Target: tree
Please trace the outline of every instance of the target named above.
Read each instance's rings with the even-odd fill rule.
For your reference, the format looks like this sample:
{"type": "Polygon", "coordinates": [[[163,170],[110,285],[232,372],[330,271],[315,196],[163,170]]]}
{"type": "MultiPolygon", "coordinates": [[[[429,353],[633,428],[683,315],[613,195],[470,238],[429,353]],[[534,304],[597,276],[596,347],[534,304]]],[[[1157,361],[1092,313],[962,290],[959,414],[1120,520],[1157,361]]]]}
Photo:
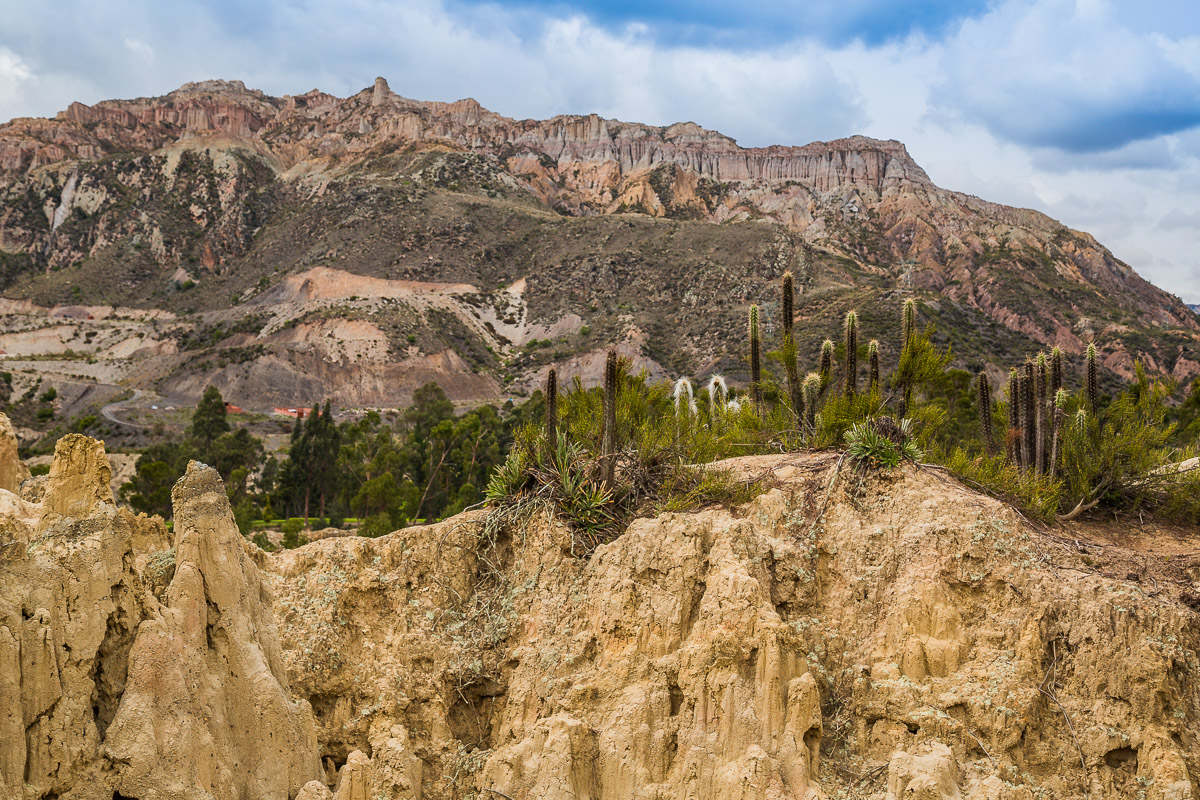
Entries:
{"type": "Polygon", "coordinates": [[[207,463],[211,445],[221,435],[230,432],[230,426],[227,419],[224,401],[218,389],[210,385],[206,389],[193,415],[189,436],[197,441],[202,458],[207,463]]]}

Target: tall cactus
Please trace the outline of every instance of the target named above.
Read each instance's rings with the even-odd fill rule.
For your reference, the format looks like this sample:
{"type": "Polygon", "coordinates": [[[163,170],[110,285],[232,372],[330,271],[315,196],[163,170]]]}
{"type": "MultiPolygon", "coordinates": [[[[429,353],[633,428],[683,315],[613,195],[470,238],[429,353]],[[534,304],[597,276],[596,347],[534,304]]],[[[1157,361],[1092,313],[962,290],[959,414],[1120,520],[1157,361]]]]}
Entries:
{"type": "Polygon", "coordinates": [[[829,339],[825,339],[822,345],[819,366],[819,374],[821,391],[823,392],[830,383],[833,365],[833,361],[834,343],[829,339]]]}
{"type": "Polygon", "coordinates": [[[1067,397],[1065,389],[1059,388],[1055,394],[1053,404],[1053,418],[1051,432],[1051,442],[1048,469],[1048,473],[1052,480],[1056,477],[1061,446],[1062,429],[1065,423],[1065,408],[1067,397]]]}
{"type": "Polygon", "coordinates": [[[751,393],[755,412],[761,414],[763,400],[760,343],[759,332],[759,310],[757,305],[751,305],[749,312],[749,320],[748,324],[750,345],[751,375],[751,393]]]}
{"type": "Polygon", "coordinates": [[[545,413],[545,429],[547,445],[551,453],[557,446],[558,395],[558,387],[556,370],[552,368],[548,371],[545,393],[546,408],[545,413]]]}
{"type": "Polygon", "coordinates": [[[794,304],[794,284],[792,272],[788,271],[782,276],[782,304],[783,342],[782,353],[789,395],[795,417],[799,421],[803,419],[804,411],[804,401],[797,366],[797,350],[793,336],[794,304]]]}
{"type": "Polygon", "coordinates": [[[857,315],[853,310],[846,313],[844,324],[844,342],[846,351],[844,366],[844,391],[847,397],[853,397],[857,391],[857,315]]]}
{"type": "MultiPolygon", "coordinates": [[[[901,343],[900,358],[902,363],[910,349],[913,340],[915,336],[915,322],[916,308],[915,301],[910,298],[904,301],[902,313],[901,343]]],[[[911,413],[913,401],[913,387],[911,381],[904,377],[901,385],[903,402],[903,416],[907,416],[911,413]]]]}
{"type": "Polygon", "coordinates": [[[985,372],[981,370],[977,377],[978,399],[978,410],[986,447],[989,454],[993,453],[995,449],[995,442],[993,433],[992,418],[991,396],[989,380],[985,372]]]}
{"type": "Polygon", "coordinates": [[[1021,405],[1020,382],[1018,371],[1015,367],[1010,370],[1008,384],[1008,434],[1006,438],[1006,455],[1009,461],[1019,465],[1021,460],[1019,440],[1020,432],[1020,409],[1021,405]]]}
{"type": "Polygon", "coordinates": [[[916,308],[915,301],[911,298],[905,300],[903,307],[902,316],[901,351],[907,349],[915,335],[915,320],[916,308]]]}
{"type": "Polygon", "coordinates": [[[793,275],[789,270],[782,275],[782,299],[781,308],[783,332],[786,337],[792,335],[794,316],[794,282],[793,275]]]}
{"type": "Polygon", "coordinates": [[[1058,391],[1064,388],[1064,356],[1062,350],[1056,346],[1051,349],[1050,364],[1050,378],[1049,395],[1052,399],[1057,396],[1058,391]]]}
{"type": "Polygon", "coordinates": [[[1090,413],[1095,415],[1097,411],[1099,398],[1098,391],[1097,358],[1096,348],[1094,343],[1089,343],[1086,354],[1086,375],[1085,386],[1087,406],[1090,413]]]}
{"type": "Polygon", "coordinates": [[[803,383],[803,392],[805,404],[805,422],[807,429],[811,431],[815,426],[815,418],[822,381],[820,375],[816,373],[809,373],[803,383]]]}
{"type": "Polygon", "coordinates": [[[879,344],[877,340],[872,339],[868,345],[869,379],[869,389],[871,393],[876,393],[879,389],[880,372],[879,367],[879,344]]]}
{"type": "Polygon", "coordinates": [[[617,438],[616,417],[618,358],[615,350],[610,349],[607,354],[604,378],[602,447],[602,481],[606,489],[612,493],[615,487],[616,442],[617,438]]]}
{"type": "Polygon", "coordinates": [[[1027,468],[1036,469],[1036,447],[1035,384],[1035,372],[1033,360],[1029,359],[1025,362],[1022,380],[1022,412],[1023,434],[1023,465],[1027,468]]]}
{"type": "Polygon", "coordinates": [[[1046,400],[1047,396],[1048,373],[1047,362],[1044,354],[1039,353],[1035,363],[1034,385],[1035,447],[1035,462],[1038,472],[1045,474],[1048,454],[1046,446],[1048,437],[1046,400]]]}

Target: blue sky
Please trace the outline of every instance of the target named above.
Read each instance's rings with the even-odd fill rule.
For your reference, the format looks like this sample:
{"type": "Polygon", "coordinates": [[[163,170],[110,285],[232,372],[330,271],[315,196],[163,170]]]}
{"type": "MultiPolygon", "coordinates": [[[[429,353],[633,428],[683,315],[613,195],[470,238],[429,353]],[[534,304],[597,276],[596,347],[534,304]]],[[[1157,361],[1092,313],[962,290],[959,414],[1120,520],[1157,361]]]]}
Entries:
{"type": "Polygon", "coordinates": [[[726,133],[746,145],[797,144],[859,133],[902,140],[938,184],[1001,202],[1036,208],[1095,235],[1151,280],[1193,302],[1200,302],[1200,2],[1180,0],[814,0],[795,2],[528,0],[257,0],[250,2],[115,0],[0,0],[0,118],[53,114],[73,101],[162,94],[191,79],[236,78],[276,95],[317,88],[347,96],[385,75],[395,91],[415,98],[451,100],[472,95],[490,109],[519,118],[590,112],[658,125],[688,119],[726,133]]]}

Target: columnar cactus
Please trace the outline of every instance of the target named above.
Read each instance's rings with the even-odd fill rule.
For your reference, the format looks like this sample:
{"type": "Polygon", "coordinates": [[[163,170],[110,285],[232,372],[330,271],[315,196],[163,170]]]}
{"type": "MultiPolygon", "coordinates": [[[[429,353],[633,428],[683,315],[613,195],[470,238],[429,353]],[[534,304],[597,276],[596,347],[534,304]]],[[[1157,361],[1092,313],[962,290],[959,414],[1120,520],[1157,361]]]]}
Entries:
{"type": "Polygon", "coordinates": [[[751,305],[749,312],[749,329],[751,372],[751,394],[754,406],[754,410],[758,413],[762,413],[762,381],[759,330],[759,310],[757,305],[751,305]]]}
{"type": "Polygon", "coordinates": [[[856,394],[857,388],[857,314],[853,311],[849,311],[846,315],[844,325],[844,340],[846,351],[844,367],[844,391],[847,396],[852,397],[856,394]]]}
{"type": "Polygon", "coordinates": [[[782,302],[781,306],[782,324],[784,337],[792,336],[794,315],[794,284],[792,272],[788,271],[783,274],[782,279],[782,302]]]}
{"type": "Polygon", "coordinates": [[[819,395],[821,390],[822,380],[818,373],[809,373],[803,383],[803,391],[805,406],[805,424],[810,432],[815,426],[815,419],[819,395]]]}
{"type": "Polygon", "coordinates": [[[1034,388],[1035,418],[1035,461],[1038,472],[1045,473],[1048,455],[1046,446],[1049,435],[1048,429],[1047,394],[1047,386],[1049,379],[1047,363],[1045,355],[1039,352],[1035,364],[1034,388]]]}
{"type": "Polygon", "coordinates": [[[821,389],[823,392],[830,382],[833,365],[834,344],[831,339],[827,339],[823,342],[820,356],[819,369],[819,376],[821,383],[821,389]]]}
{"type": "Polygon", "coordinates": [[[916,312],[915,301],[911,298],[904,301],[902,316],[901,351],[906,350],[910,344],[915,334],[915,316],[916,312]]]}
{"type": "Polygon", "coordinates": [[[1067,399],[1066,390],[1059,388],[1055,394],[1053,405],[1053,418],[1051,432],[1051,442],[1048,469],[1048,473],[1052,479],[1056,477],[1058,466],[1059,454],[1061,450],[1061,444],[1062,430],[1065,423],[1065,407],[1067,399]]]}
{"type": "Polygon", "coordinates": [[[1021,463],[1019,442],[1020,430],[1020,410],[1021,406],[1020,379],[1017,368],[1012,368],[1009,373],[1008,388],[1008,435],[1006,439],[1007,457],[1010,462],[1021,463]]]}
{"type": "Polygon", "coordinates": [[[982,430],[986,447],[989,454],[993,452],[995,448],[992,421],[990,387],[989,381],[985,372],[981,370],[977,375],[978,398],[978,408],[982,430]]]}
{"type": "Polygon", "coordinates": [[[611,492],[615,487],[616,437],[616,411],[618,360],[616,351],[610,349],[607,354],[604,379],[602,451],[602,480],[605,487],[611,492]]]}
{"type": "Polygon", "coordinates": [[[797,368],[797,352],[794,341],[793,329],[794,309],[794,286],[792,272],[784,272],[782,280],[782,302],[783,342],[782,352],[789,395],[795,417],[798,421],[803,419],[803,395],[797,368]]]}
{"type": "Polygon", "coordinates": [[[1056,346],[1051,349],[1050,364],[1050,379],[1049,394],[1051,398],[1055,397],[1060,389],[1064,389],[1064,357],[1060,348],[1056,346]]]}
{"type": "Polygon", "coordinates": [[[557,446],[558,392],[557,375],[555,369],[551,368],[548,372],[545,393],[546,408],[545,413],[545,430],[547,444],[551,451],[557,446]]]}
{"type": "Polygon", "coordinates": [[[1094,341],[1088,345],[1086,356],[1086,377],[1085,386],[1087,406],[1090,413],[1095,414],[1097,410],[1099,397],[1098,392],[1097,357],[1094,341]]]}
{"type": "Polygon", "coordinates": [[[1036,468],[1036,436],[1037,432],[1035,410],[1036,401],[1035,394],[1035,371],[1032,359],[1026,361],[1022,378],[1022,412],[1023,434],[1023,465],[1027,468],[1036,468]]]}
{"type": "Polygon", "coordinates": [[[869,388],[872,393],[879,391],[879,344],[877,340],[872,339],[868,345],[869,377],[870,384],[869,388]]]}

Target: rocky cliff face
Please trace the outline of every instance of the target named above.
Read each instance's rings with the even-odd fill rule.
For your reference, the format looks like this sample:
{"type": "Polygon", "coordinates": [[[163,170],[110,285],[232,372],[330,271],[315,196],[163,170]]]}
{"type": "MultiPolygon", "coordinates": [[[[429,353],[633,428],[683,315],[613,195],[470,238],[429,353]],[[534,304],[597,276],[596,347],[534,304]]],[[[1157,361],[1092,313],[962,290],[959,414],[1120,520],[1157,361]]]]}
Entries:
{"type": "Polygon", "coordinates": [[[1086,233],[1071,230],[1035,211],[1004,207],[935,186],[900,143],[856,137],[795,147],[747,148],[691,122],[661,128],[585,115],[514,121],[465,100],[449,103],[410,101],[380,81],[351,98],[317,92],[277,98],[223,80],[189,84],[163,97],[73,105],[53,120],[15,120],[0,127],[0,286],[11,299],[34,303],[4,325],[24,334],[0,349],[61,356],[65,349],[105,359],[108,370],[75,365],[62,371],[190,398],[211,382],[244,407],[306,403],[368,387],[349,402],[395,406],[432,374],[462,403],[501,399],[531,384],[553,363],[563,375],[587,369],[605,345],[618,343],[656,371],[675,375],[738,369],[736,335],[748,303],[759,302],[768,328],[777,327],[775,282],[786,268],[798,275],[803,353],[813,352],[847,308],[876,309],[888,329],[864,332],[887,343],[901,293],[921,299],[924,317],[952,335],[963,364],[1006,366],[1015,355],[1054,344],[1075,355],[1096,338],[1108,370],[1127,379],[1137,358],[1152,370],[1187,379],[1200,371],[1195,355],[1200,322],[1179,300],[1150,285],[1086,233]],[[338,303],[273,305],[283,282],[302,280],[314,270],[338,270],[347,287],[361,278],[458,288],[455,292],[388,289],[386,306],[365,292],[342,291],[338,303]],[[110,326],[87,326],[83,318],[101,306],[124,322],[151,309],[171,315],[110,351],[110,326]],[[372,346],[345,353],[328,319],[350,319],[372,346]],[[71,332],[38,349],[29,334],[63,315],[71,332]]]}
{"type": "Polygon", "coordinates": [[[134,515],[113,505],[102,442],[71,434],[59,442],[41,502],[31,502],[0,487],[0,796],[14,800],[38,798],[184,798],[204,800],[233,797],[290,798],[308,781],[319,776],[312,712],[307,703],[290,697],[270,604],[256,567],[247,557],[214,470],[194,464],[175,491],[183,517],[173,542],[161,519],[134,515]]]}
{"type": "Polygon", "coordinates": [[[216,473],[194,464],[175,489],[175,547],[159,521],[126,514],[103,499],[103,470],[73,471],[68,465],[98,464],[99,442],[64,438],[48,493],[85,499],[86,516],[69,517],[0,489],[4,544],[0,575],[0,783],[5,797],[38,798],[485,798],[821,798],[1027,800],[1035,798],[1192,799],[1200,790],[1200,669],[1195,587],[1200,565],[1182,542],[1149,528],[1131,549],[1080,526],[1065,536],[1032,528],[1010,510],[935,473],[910,468],[880,477],[848,475],[835,455],[754,456],[724,465],[773,487],[747,506],[644,518],[586,560],[571,555],[570,533],[543,513],[501,519],[484,510],[375,539],[329,538],[292,551],[266,555],[239,538],[216,473]]]}

